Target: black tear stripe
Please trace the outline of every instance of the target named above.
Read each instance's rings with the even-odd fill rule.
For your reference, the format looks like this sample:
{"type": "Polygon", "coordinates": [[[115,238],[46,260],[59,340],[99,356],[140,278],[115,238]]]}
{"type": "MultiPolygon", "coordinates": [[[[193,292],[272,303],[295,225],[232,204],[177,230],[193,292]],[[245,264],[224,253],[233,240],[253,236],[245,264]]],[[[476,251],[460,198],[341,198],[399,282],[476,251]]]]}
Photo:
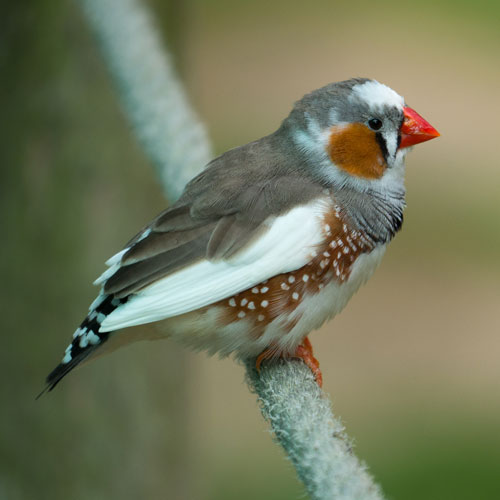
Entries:
{"type": "Polygon", "coordinates": [[[376,132],[375,135],[376,140],[381,150],[385,162],[387,165],[388,156],[389,154],[386,141],[381,132],[376,132]]]}
{"type": "Polygon", "coordinates": [[[36,397],[38,398],[45,392],[49,392],[74,368],[107,340],[109,336],[109,332],[99,332],[101,321],[98,320],[98,314],[108,315],[118,307],[127,301],[128,297],[121,299],[116,298],[111,295],[109,295],[84,319],[79,328],[88,332],[94,333],[99,339],[99,343],[95,344],[88,343],[84,348],[80,346],[81,335],[74,338],[70,345],[70,351],[71,359],[66,363],[60,363],[48,376],[46,380],[46,388],[36,397]]]}

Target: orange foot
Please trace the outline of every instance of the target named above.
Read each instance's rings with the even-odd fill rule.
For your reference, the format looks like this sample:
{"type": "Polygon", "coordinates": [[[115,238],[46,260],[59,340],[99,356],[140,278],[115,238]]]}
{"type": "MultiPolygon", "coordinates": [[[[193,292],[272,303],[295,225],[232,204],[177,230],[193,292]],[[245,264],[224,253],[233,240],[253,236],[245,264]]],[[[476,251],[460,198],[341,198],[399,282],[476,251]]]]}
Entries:
{"type": "MultiPolygon", "coordinates": [[[[305,337],[301,344],[297,348],[295,353],[290,357],[302,359],[303,361],[311,370],[319,387],[321,388],[323,383],[321,370],[320,370],[318,361],[314,356],[312,346],[308,338],[305,337]]],[[[259,355],[256,360],[256,369],[260,374],[260,367],[263,361],[275,357],[277,354],[277,350],[275,346],[271,346],[259,355]]]]}

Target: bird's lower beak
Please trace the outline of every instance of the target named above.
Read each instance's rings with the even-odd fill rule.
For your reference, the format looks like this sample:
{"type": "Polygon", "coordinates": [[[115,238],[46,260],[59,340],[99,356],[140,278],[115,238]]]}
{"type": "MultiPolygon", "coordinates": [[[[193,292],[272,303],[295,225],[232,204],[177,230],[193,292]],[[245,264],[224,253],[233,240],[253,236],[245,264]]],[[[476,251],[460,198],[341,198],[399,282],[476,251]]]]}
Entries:
{"type": "Polygon", "coordinates": [[[404,116],[404,120],[400,130],[401,138],[400,145],[400,149],[415,145],[416,144],[427,141],[440,136],[439,132],[414,110],[409,107],[403,107],[404,116]]]}

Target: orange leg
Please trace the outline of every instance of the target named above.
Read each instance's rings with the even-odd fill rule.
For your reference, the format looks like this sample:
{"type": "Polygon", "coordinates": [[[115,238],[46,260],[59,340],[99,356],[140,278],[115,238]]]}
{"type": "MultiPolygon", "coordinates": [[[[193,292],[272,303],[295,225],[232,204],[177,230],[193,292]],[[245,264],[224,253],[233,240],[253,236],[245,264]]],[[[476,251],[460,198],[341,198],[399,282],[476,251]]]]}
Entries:
{"type": "MultiPolygon", "coordinates": [[[[321,389],[322,385],[322,374],[320,369],[318,360],[314,356],[312,346],[308,338],[306,336],[301,344],[297,348],[295,353],[290,357],[302,359],[305,364],[310,368],[315,378],[316,382],[321,389]]],[[[259,355],[256,360],[256,369],[260,374],[260,367],[263,361],[275,357],[277,353],[277,350],[275,346],[271,346],[259,355]]]]}
{"type": "Polygon", "coordinates": [[[277,355],[277,349],[275,346],[271,346],[263,351],[256,359],[256,368],[258,372],[259,374],[261,365],[264,360],[271,359],[277,355]]]}
{"type": "Polygon", "coordinates": [[[305,337],[301,344],[297,348],[293,356],[293,357],[297,358],[302,359],[305,364],[309,367],[312,372],[319,387],[321,388],[323,383],[322,377],[322,373],[319,366],[319,361],[314,357],[313,352],[312,346],[308,338],[309,337],[305,337]]]}

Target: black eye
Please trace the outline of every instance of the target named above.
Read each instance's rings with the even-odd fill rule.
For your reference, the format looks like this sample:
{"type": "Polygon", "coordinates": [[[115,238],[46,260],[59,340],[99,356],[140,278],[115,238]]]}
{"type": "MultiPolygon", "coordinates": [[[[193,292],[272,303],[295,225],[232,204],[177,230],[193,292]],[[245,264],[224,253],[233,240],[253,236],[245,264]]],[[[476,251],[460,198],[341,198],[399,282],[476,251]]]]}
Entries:
{"type": "Polygon", "coordinates": [[[373,130],[380,130],[383,124],[382,120],[381,120],[377,118],[373,118],[368,121],[368,123],[369,127],[373,130]]]}

